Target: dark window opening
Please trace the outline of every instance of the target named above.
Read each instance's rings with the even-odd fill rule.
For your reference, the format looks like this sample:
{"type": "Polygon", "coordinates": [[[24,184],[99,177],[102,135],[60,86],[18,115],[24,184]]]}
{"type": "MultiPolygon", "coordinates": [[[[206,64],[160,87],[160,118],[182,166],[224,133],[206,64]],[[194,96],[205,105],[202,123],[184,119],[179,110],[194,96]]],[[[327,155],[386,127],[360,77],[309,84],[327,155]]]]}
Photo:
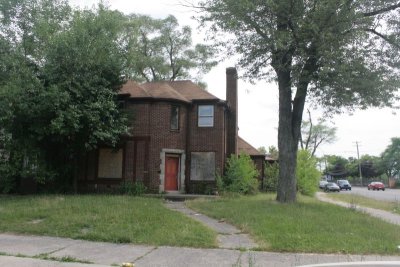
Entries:
{"type": "Polygon", "coordinates": [[[179,110],[180,112],[179,106],[173,106],[171,107],[171,111],[170,126],[171,130],[179,130],[179,110]]]}

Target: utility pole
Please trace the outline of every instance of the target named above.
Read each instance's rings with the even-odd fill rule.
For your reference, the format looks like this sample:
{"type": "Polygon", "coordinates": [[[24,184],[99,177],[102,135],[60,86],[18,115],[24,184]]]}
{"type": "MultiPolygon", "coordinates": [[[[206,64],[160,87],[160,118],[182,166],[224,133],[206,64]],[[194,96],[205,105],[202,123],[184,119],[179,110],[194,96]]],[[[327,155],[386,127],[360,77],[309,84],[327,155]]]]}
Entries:
{"type": "Polygon", "coordinates": [[[359,148],[358,141],[355,142],[357,149],[358,164],[359,170],[359,175],[361,183],[361,186],[363,186],[363,181],[362,177],[361,164],[359,154],[359,148]]]}

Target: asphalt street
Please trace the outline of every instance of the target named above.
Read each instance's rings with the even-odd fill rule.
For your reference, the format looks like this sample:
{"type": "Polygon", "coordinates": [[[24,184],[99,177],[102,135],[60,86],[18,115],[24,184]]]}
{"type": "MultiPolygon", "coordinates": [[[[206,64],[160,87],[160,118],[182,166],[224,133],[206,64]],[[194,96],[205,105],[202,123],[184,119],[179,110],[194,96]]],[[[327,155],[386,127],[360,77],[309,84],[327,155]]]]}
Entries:
{"type": "Polygon", "coordinates": [[[344,190],[339,193],[348,194],[355,194],[382,201],[400,202],[400,190],[398,189],[392,189],[386,188],[385,191],[368,190],[367,187],[352,187],[352,191],[348,191],[344,190]]]}

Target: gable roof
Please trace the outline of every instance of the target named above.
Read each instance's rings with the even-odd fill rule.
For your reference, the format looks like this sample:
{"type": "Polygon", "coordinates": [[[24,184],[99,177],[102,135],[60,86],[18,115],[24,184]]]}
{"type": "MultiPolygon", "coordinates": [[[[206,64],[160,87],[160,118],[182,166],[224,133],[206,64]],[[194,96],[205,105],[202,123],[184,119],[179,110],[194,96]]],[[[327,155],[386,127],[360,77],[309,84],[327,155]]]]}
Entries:
{"type": "Polygon", "coordinates": [[[264,154],[259,152],[258,150],[248,143],[243,139],[239,136],[238,137],[238,150],[239,154],[242,153],[249,154],[247,155],[254,156],[264,156],[264,154]]]}
{"type": "Polygon", "coordinates": [[[178,81],[172,81],[150,82],[139,84],[131,80],[124,84],[119,93],[125,95],[129,95],[130,98],[143,98],[164,99],[177,100],[185,102],[190,102],[194,100],[220,100],[218,98],[196,84],[188,80],[178,81]]]}

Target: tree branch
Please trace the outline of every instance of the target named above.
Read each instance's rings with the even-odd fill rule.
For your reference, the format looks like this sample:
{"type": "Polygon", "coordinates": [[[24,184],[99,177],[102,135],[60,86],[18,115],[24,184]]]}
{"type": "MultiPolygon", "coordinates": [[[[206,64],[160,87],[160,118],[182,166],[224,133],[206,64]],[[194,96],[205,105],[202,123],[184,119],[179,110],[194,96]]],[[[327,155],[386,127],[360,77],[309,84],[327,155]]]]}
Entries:
{"type": "Polygon", "coordinates": [[[374,34],[378,36],[390,44],[400,49],[400,45],[392,41],[386,36],[376,31],[377,30],[366,28],[368,29],[363,29],[366,31],[374,34]]]}
{"type": "Polygon", "coordinates": [[[309,109],[307,109],[307,110],[309,117],[309,121],[310,125],[308,135],[306,142],[305,149],[309,150],[308,149],[310,144],[312,133],[313,125],[312,120],[311,113],[309,109]]]}
{"type": "Polygon", "coordinates": [[[399,3],[377,10],[369,12],[368,12],[361,14],[365,17],[369,17],[374,16],[380,14],[386,13],[386,12],[394,10],[400,7],[400,1],[399,3]]]}

